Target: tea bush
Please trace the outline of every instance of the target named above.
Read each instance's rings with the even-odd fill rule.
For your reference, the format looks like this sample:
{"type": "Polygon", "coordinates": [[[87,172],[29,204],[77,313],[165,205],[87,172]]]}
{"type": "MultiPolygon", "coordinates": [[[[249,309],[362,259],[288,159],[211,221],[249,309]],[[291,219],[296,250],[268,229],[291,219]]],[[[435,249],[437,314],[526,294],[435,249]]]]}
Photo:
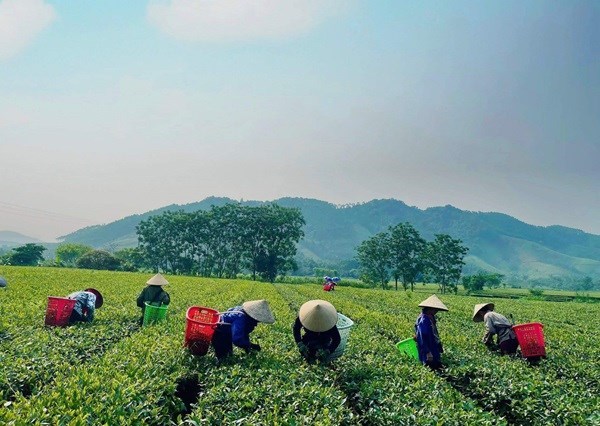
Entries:
{"type": "Polygon", "coordinates": [[[473,304],[484,301],[477,297],[441,295],[450,312],[439,314],[439,329],[445,349],[443,361],[447,368],[436,374],[396,351],[395,343],[414,334],[413,326],[424,294],[343,287],[326,293],[316,284],[257,283],[247,280],[221,280],[175,276],[168,276],[171,299],[167,321],[148,327],[139,328],[140,311],[134,303],[150,274],[49,268],[0,267],[0,273],[12,283],[0,296],[0,423],[10,425],[33,424],[205,425],[222,424],[261,425],[461,425],[553,424],[564,425],[599,424],[600,347],[596,321],[600,316],[600,304],[563,303],[528,300],[497,300],[495,309],[504,314],[512,313],[518,322],[543,322],[548,357],[533,365],[518,357],[501,357],[480,343],[484,326],[471,321],[473,304]],[[263,349],[249,354],[236,348],[231,359],[218,363],[211,350],[204,358],[191,355],[183,346],[186,308],[196,304],[222,311],[248,300],[267,298],[277,320],[274,325],[259,325],[251,336],[263,349]],[[292,336],[292,326],[300,306],[309,299],[327,299],[355,322],[344,355],[329,364],[308,365],[301,359],[292,336]],[[61,296],[88,287],[98,288],[104,295],[105,305],[97,311],[95,322],[54,329],[43,326],[47,296],[61,296]],[[191,379],[193,392],[184,395],[180,383],[191,379]]]}

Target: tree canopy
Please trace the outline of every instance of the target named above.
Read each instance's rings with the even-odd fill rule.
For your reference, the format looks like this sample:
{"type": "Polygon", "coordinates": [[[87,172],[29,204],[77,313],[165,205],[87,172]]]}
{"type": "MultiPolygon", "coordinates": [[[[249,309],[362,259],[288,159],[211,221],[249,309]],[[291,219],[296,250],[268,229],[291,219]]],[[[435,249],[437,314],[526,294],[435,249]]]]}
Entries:
{"type": "Polygon", "coordinates": [[[433,277],[440,285],[440,290],[444,293],[449,288],[456,291],[456,285],[462,273],[463,259],[469,249],[461,245],[463,241],[455,239],[445,234],[437,234],[434,241],[428,242],[422,238],[417,230],[409,223],[402,223],[388,228],[388,232],[381,232],[362,242],[357,249],[356,258],[360,265],[360,276],[362,280],[368,283],[380,285],[385,289],[391,276],[395,278],[397,290],[397,283],[401,278],[405,291],[410,284],[412,291],[417,277],[426,273],[433,277]]]}
{"type": "Polygon", "coordinates": [[[423,257],[426,247],[426,241],[422,238],[417,230],[409,223],[402,223],[389,228],[390,262],[395,283],[397,290],[398,284],[398,280],[401,278],[405,291],[410,284],[412,291],[414,288],[414,283],[417,275],[423,271],[424,261],[423,257]]]}
{"type": "Polygon", "coordinates": [[[439,283],[441,292],[445,293],[448,288],[456,292],[457,290],[457,285],[462,272],[462,268],[465,263],[463,260],[468,251],[467,247],[463,246],[461,239],[455,239],[445,234],[436,234],[434,241],[428,243],[426,253],[426,265],[428,271],[437,283],[439,283]]]}
{"type": "Polygon", "coordinates": [[[361,273],[360,278],[367,283],[376,284],[380,284],[384,290],[390,278],[390,252],[389,235],[386,233],[379,233],[362,242],[357,249],[357,259],[360,263],[360,267],[361,273]]]}
{"type": "Polygon", "coordinates": [[[76,267],[84,269],[109,270],[116,270],[120,268],[120,261],[114,256],[110,253],[106,251],[102,250],[93,250],[86,253],[79,258],[76,262],[76,267]]]}
{"type": "Polygon", "coordinates": [[[57,263],[69,267],[74,267],[78,259],[83,255],[93,250],[93,248],[87,245],[76,243],[61,243],[56,249],[56,259],[57,263]]]}
{"type": "Polygon", "coordinates": [[[4,263],[19,266],[36,266],[43,261],[43,253],[46,249],[44,246],[33,243],[29,243],[19,247],[13,248],[11,252],[7,253],[4,258],[4,263]]]}
{"type": "Polygon", "coordinates": [[[479,291],[483,290],[486,285],[489,288],[496,288],[500,286],[504,277],[504,275],[496,273],[489,273],[481,271],[476,274],[462,277],[462,282],[463,286],[469,293],[473,291],[479,291]]]}
{"type": "Polygon", "coordinates": [[[153,269],[173,273],[223,277],[234,277],[243,271],[249,271],[255,280],[257,276],[269,281],[274,281],[277,275],[282,275],[295,268],[293,258],[297,251],[296,244],[304,235],[302,228],[305,222],[299,209],[282,207],[275,204],[270,204],[254,207],[237,204],[228,204],[220,207],[214,206],[208,211],[186,212],[181,211],[173,212],[168,211],[141,221],[137,228],[138,246],[146,261],[153,269]]]}

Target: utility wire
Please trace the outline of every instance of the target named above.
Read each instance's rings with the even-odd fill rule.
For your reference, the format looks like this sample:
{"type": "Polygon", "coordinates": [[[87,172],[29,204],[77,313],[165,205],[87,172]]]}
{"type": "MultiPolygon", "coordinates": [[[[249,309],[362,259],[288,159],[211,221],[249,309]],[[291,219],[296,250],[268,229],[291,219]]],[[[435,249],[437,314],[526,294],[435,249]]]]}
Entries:
{"type": "Polygon", "coordinates": [[[94,223],[95,221],[85,218],[39,209],[19,205],[0,201],[0,212],[20,216],[30,217],[31,218],[46,219],[58,221],[71,222],[74,220],[81,222],[94,223]]]}

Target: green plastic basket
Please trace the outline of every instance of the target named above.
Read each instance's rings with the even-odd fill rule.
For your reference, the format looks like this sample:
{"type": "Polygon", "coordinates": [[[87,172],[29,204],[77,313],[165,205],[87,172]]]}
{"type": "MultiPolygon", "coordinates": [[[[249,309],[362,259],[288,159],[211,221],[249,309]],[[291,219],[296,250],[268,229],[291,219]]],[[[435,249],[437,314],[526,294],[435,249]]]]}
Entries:
{"type": "Polygon", "coordinates": [[[143,326],[151,325],[161,321],[165,320],[167,313],[168,309],[168,305],[164,306],[156,306],[149,304],[145,301],[145,306],[143,322],[143,326]]]}
{"type": "Polygon", "coordinates": [[[402,353],[407,355],[412,358],[417,360],[419,359],[417,346],[414,338],[408,338],[396,344],[397,349],[402,353]]]}

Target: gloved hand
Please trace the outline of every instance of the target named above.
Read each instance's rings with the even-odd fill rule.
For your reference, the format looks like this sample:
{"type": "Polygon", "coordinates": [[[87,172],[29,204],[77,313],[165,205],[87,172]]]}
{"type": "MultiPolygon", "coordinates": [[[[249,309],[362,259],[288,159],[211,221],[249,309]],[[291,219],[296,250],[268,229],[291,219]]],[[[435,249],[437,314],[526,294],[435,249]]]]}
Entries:
{"type": "Polygon", "coordinates": [[[261,346],[258,344],[256,344],[250,343],[250,349],[253,350],[259,351],[261,350],[261,346]]]}

